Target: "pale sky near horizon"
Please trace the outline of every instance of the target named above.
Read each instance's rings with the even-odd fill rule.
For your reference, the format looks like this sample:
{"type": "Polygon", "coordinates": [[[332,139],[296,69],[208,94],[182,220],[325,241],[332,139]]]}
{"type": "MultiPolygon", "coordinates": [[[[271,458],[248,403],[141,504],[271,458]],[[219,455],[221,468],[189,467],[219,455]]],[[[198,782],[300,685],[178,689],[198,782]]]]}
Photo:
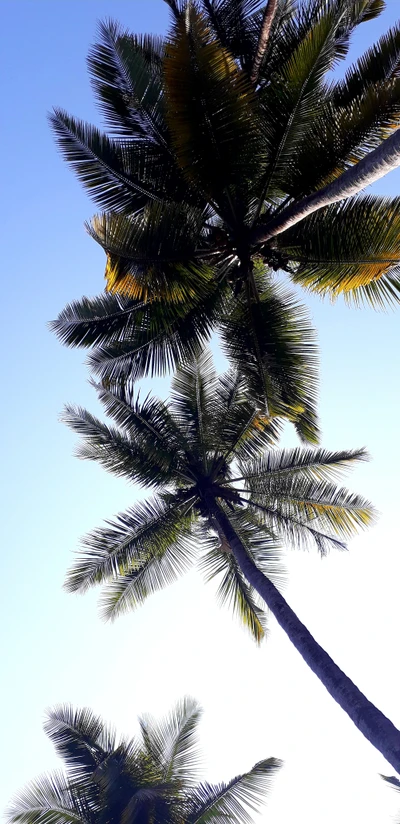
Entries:
{"type": "MultiPolygon", "coordinates": [[[[103,289],[104,255],[84,232],[83,223],[96,209],[56,151],[44,115],[55,104],[77,116],[98,123],[85,64],[87,50],[95,38],[97,20],[112,17],[133,30],[165,33],[169,15],[162,0],[0,0],[3,31],[1,55],[3,195],[0,202],[3,278],[1,340],[3,384],[2,421],[3,503],[1,573],[1,627],[3,764],[0,773],[0,810],[28,780],[59,765],[41,727],[45,708],[61,701],[90,706],[125,733],[135,732],[137,715],[145,712],[164,713],[183,694],[193,694],[205,708],[200,734],[204,757],[204,777],[211,781],[226,780],[272,754],[286,762],[259,822],[271,824],[390,824],[400,812],[400,796],[383,784],[378,773],[393,774],[393,770],[354,727],[309,670],[271,617],[268,641],[258,649],[215,599],[213,590],[195,572],[150,599],[144,607],[108,626],[100,621],[97,610],[98,592],[77,598],[63,592],[61,584],[81,535],[134,502],[138,490],[73,456],[75,438],[58,420],[64,402],[75,402],[97,410],[82,351],[63,348],[45,326],[70,301],[103,289]]],[[[399,599],[400,588],[398,474],[400,447],[398,434],[400,309],[387,313],[350,309],[303,295],[318,331],[321,354],[321,421],[325,448],[367,447],[373,459],[346,479],[349,486],[370,498],[382,514],[376,526],[352,542],[349,551],[320,560],[315,553],[287,553],[287,600],[323,646],[366,695],[400,728],[399,599]]],[[[352,52],[354,58],[400,17],[400,0],[388,0],[383,16],[359,28],[352,52]]],[[[378,193],[399,194],[400,170],[378,184],[378,193]]],[[[163,394],[167,383],[155,380],[151,388],[163,394]]]]}

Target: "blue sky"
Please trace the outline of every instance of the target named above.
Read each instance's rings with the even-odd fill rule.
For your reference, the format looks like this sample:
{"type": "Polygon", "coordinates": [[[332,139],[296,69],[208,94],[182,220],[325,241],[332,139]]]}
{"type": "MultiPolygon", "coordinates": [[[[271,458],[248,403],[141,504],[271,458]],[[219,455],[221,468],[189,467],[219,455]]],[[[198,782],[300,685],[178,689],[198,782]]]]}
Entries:
{"type": "MultiPolygon", "coordinates": [[[[269,642],[258,650],[217,604],[212,590],[194,572],[172,588],[152,598],[145,607],[109,626],[100,623],[95,594],[76,598],[61,591],[64,575],[80,536],[134,501],[138,491],[92,465],[78,462],[73,455],[74,437],[58,420],[64,401],[73,401],[97,409],[80,351],[62,349],[45,325],[71,300],[102,291],[104,255],[83,230],[83,222],[96,210],[57,153],[46,120],[46,111],[57,104],[78,116],[98,123],[85,66],[86,53],[95,38],[97,20],[112,17],[136,31],[165,32],[169,13],[161,0],[3,0],[2,85],[2,186],[1,211],[3,288],[1,308],[3,517],[1,567],[3,749],[8,753],[1,771],[0,809],[24,782],[57,763],[41,728],[45,706],[64,701],[89,705],[124,731],[134,731],[136,715],[146,711],[163,712],[186,691],[201,700],[205,711],[201,732],[207,776],[211,781],[230,777],[268,754],[283,758],[286,763],[263,819],[271,824],[362,821],[366,824],[389,822],[400,800],[378,780],[378,772],[392,772],[334,704],[272,621],[269,642]]],[[[352,543],[350,552],[321,561],[312,554],[288,554],[289,583],[286,597],[317,638],[363,691],[400,727],[398,640],[400,567],[398,503],[400,448],[398,433],[400,311],[385,313],[351,309],[306,297],[318,330],[321,353],[321,420],[327,448],[367,446],[374,460],[353,474],[348,484],[373,500],[382,515],[377,526],[352,543]]],[[[388,0],[386,12],[378,20],[360,27],[352,53],[356,57],[400,16],[400,0],[388,0]]],[[[376,191],[398,195],[400,171],[381,181],[376,191]]],[[[165,382],[153,381],[154,391],[165,391],[165,382]]]]}

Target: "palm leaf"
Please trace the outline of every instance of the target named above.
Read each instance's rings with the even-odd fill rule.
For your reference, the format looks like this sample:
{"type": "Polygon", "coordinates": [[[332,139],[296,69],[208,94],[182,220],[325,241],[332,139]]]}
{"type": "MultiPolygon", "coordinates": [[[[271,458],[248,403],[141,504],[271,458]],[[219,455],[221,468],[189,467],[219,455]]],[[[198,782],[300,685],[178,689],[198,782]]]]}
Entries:
{"type": "Polygon", "coordinates": [[[58,705],[48,711],[44,729],[54,746],[58,755],[63,759],[67,767],[68,777],[75,781],[89,778],[106,756],[115,746],[115,732],[110,728],[106,727],[100,718],[87,708],[76,710],[70,705],[58,705]]]}
{"type": "Polygon", "coordinates": [[[271,781],[281,766],[281,761],[271,758],[259,762],[247,773],[238,776],[228,783],[215,785],[204,783],[197,787],[187,815],[187,824],[226,824],[227,819],[233,824],[250,824],[251,818],[249,811],[257,811],[261,805],[271,786],[271,781]]]}
{"type": "Polygon", "coordinates": [[[96,809],[87,803],[81,793],[72,787],[61,772],[54,772],[48,776],[44,775],[32,782],[13,799],[6,812],[6,819],[9,824],[96,824],[96,809]]]}
{"type": "MultiPolygon", "coordinates": [[[[105,526],[90,533],[82,540],[82,548],[77,559],[67,575],[65,586],[67,590],[85,592],[88,588],[125,574],[131,570],[136,572],[142,569],[144,563],[150,558],[161,559],[171,544],[178,542],[181,535],[187,533],[191,523],[190,510],[187,503],[181,498],[155,497],[143,503],[139,502],[112,521],[107,521],[105,526]]],[[[191,550],[188,543],[187,552],[188,564],[191,559],[191,550]]]]}
{"type": "Polygon", "coordinates": [[[333,298],[342,292],[347,294],[356,290],[356,295],[373,281],[378,281],[382,276],[393,275],[394,280],[400,284],[398,273],[400,264],[400,198],[388,198],[369,195],[348,200],[339,204],[335,204],[315,213],[280,236],[279,245],[294,260],[298,260],[298,266],[292,277],[295,281],[322,294],[329,293],[333,298]]]}
{"type": "Polygon", "coordinates": [[[73,118],[60,109],[55,109],[49,118],[58,145],[65,159],[71,166],[84,186],[89,192],[98,206],[102,209],[135,212],[142,209],[149,200],[160,197],[158,193],[147,186],[137,173],[148,159],[148,153],[143,157],[143,151],[131,144],[116,144],[94,127],[73,118]],[[133,175],[130,169],[133,165],[133,175]]]}
{"type": "Polygon", "coordinates": [[[145,556],[138,567],[124,574],[120,573],[104,587],[100,599],[101,615],[106,620],[114,620],[123,613],[133,610],[143,603],[149,596],[171,584],[181,575],[189,569],[193,561],[193,554],[188,541],[190,529],[189,524],[185,530],[181,525],[179,537],[175,543],[169,543],[164,552],[158,555],[152,554],[145,556]]]}
{"type": "Polygon", "coordinates": [[[135,300],[169,300],[177,302],[202,298],[213,273],[201,260],[195,248],[200,244],[205,220],[205,214],[186,205],[152,203],[141,214],[133,218],[122,214],[110,213],[96,216],[87,227],[90,234],[107,253],[108,261],[106,271],[107,290],[119,293],[135,300]]]}
{"type": "Polygon", "coordinates": [[[315,442],[318,437],[315,408],[316,404],[317,384],[316,359],[317,355],[313,330],[305,311],[290,294],[270,282],[266,287],[257,302],[251,300],[238,302],[221,324],[222,345],[230,360],[245,377],[253,397],[269,417],[278,416],[287,417],[295,422],[300,435],[306,440],[315,442]]]}
{"type": "Polygon", "coordinates": [[[368,455],[364,449],[340,451],[333,452],[323,449],[307,449],[298,447],[290,449],[271,449],[260,456],[256,457],[252,460],[241,460],[240,467],[240,477],[234,480],[243,480],[251,491],[260,492],[268,487],[271,476],[281,478],[298,476],[318,481],[335,479],[356,462],[368,460],[368,455]]]}
{"type": "Polygon", "coordinates": [[[177,703],[172,711],[158,724],[152,716],[141,716],[140,723],[142,736],[146,751],[153,760],[160,765],[161,774],[164,781],[187,791],[193,786],[198,770],[200,759],[198,750],[197,729],[202,712],[198,702],[188,696],[177,703]]]}
{"type": "Polygon", "coordinates": [[[214,201],[229,215],[229,221],[234,219],[234,207],[227,193],[228,186],[236,186],[257,174],[258,135],[256,122],[254,93],[245,74],[240,71],[230,53],[216,40],[212,39],[203,19],[192,6],[188,10],[188,25],[181,19],[175,25],[172,36],[167,45],[164,66],[166,117],[174,150],[179,163],[187,179],[214,201]]]}

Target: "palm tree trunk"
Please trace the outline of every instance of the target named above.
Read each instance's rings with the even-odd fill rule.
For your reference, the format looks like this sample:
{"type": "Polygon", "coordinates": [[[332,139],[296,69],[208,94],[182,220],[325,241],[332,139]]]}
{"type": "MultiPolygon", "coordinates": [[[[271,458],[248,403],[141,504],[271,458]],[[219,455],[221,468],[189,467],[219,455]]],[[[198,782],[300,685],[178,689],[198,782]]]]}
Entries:
{"type": "Polygon", "coordinates": [[[275,218],[270,221],[265,227],[259,226],[254,229],[251,239],[252,244],[265,242],[278,235],[319,209],[351,197],[375,182],[400,165],[400,127],[377,148],[347,170],[339,177],[324,187],[285,209],[275,218]]]}
{"type": "Polygon", "coordinates": [[[278,6],[278,0],[268,0],[267,4],[265,8],[256,52],[253,64],[251,76],[251,82],[255,85],[257,85],[260,68],[267,46],[271,28],[278,6]]]}
{"type": "Polygon", "coordinates": [[[239,567],[248,581],[263,599],[280,625],[308,665],[338,704],[348,715],[359,730],[396,770],[400,774],[400,732],[385,715],[378,710],[340,669],[302,623],[272,582],[259,570],[249,555],[226,514],[215,500],[209,500],[208,505],[220,529],[224,533],[239,567]]]}

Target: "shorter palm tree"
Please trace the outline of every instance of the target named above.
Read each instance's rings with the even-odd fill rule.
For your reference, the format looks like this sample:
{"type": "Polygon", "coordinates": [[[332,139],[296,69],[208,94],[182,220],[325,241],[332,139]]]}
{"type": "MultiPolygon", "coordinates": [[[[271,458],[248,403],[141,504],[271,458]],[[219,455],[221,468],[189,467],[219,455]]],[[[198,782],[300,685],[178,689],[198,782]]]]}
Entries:
{"type": "Polygon", "coordinates": [[[400,769],[400,732],[370,703],[324,651],[293,612],[273,582],[279,574],[279,547],[283,541],[295,546],[314,544],[323,555],[331,547],[345,548],[344,541],[372,520],[372,508],[367,501],[329,481],[350,463],[367,458],[363,450],[335,452],[307,449],[277,450],[278,424],[255,411],[243,378],[232,370],[218,379],[208,355],[176,373],[169,404],[150,396],[141,402],[129,384],[98,386],[99,398],[119,428],[107,426],[85,410],[67,407],[64,420],[85,439],[79,457],[96,460],[115,474],[154,489],[155,497],[137,504],[85,538],[82,550],[65,583],[69,591],[84,591],[96,584],[106,583],[102,601],[104,617],[111,618],[142,603],[151,594],[171,582],[191,565],[198,554],[207,579],[220,575],[219,594],[222,601],[230,603],[259,642],[265,633],[265,616],[259,599],[260,595],[309,666],[365,736],[373,743],[396,769],[400,769]]]}
{"type": "Polygon", "coordinates": [[[228,824],[250,824],[249,810],[256,810],[262,805],[281,762],[273,758],[260,761],[248,772],[238,776],[225,784],[195,783],[199,758],[196,737],[200,708],[193,699],[187,698],[178,704],[169,716],[159,724],[149,717],[139,719],[141,737],[117,742],[114,731],[88,709],[75,710],[70,706],[59,706],[48,713],[45,729],[65,765],[65,773],[57,772],[37,779],[15,797],[7,812],[7,824],[184,824],[218,824],[223,820],[228,824]]]}

